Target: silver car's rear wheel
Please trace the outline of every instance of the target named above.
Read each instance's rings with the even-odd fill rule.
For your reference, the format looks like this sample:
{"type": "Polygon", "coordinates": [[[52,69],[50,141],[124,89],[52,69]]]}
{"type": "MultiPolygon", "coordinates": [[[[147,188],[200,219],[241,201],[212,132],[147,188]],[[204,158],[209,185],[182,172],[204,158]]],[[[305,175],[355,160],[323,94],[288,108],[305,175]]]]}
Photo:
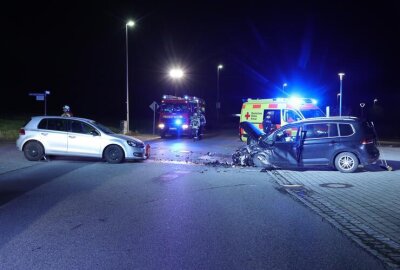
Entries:
{"type": "Polygon", "coordinates": [[[107,147],[104,152],[104,157],[108,163],[113,163],[113,164],[117,163],[121,163],[124,159],[124,154],[123,150],[120,146],[116,145],[111,145],[107,147]]]}
{"type": "Polygon", "coordinates": [[[38,161],[42,159],[44,155],[44,149],[42,145],[42,144],[37,141],[30,141],[25,145],[23,149],[25,158],[30,161],[38,161]]]}
{"type": "Polygon", "coordinates": [[[359,163],[358,158],[352,153],[348,152],[345,152],[338,154],[335,159],[335,168],[341,172],[346,173],[351,173],[357,170],[359,163]]]}

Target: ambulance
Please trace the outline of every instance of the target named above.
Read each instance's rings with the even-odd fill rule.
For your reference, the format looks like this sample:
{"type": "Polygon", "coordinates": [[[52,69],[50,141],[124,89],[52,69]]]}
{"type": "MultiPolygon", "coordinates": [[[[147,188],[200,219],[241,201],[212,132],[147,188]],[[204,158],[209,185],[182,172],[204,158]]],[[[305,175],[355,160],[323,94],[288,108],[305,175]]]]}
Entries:
{"type": "MultiPolygon", "coordinates": [[[[307,98],[282,98],[260,99],[249,99],[243,103],[240,116],[240,122],[248,121],[254,124],[259,130],[263,131],[263,127],[262,123],[268,112],[271,116],[273,128],[272,130],[276,129],[286,124],[296,121],[308,118],[321,117],[325,116],[322,110],[317,106],[317,102],[315,99],[307,98]]],[[[241,141],[247,141],[247,135],[243,129],[239,128],[239,134],[241,141]]]]}

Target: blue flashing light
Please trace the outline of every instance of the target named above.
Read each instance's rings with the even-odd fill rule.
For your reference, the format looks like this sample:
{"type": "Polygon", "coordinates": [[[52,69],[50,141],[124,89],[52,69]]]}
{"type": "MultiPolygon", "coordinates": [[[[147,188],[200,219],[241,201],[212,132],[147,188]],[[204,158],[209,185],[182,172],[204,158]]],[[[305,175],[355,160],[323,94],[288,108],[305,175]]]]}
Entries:
{"type": "Polygon", "coordinates": [[[318,103],[319,102],[315,99],[312,99],[312,104],[317,105],[318,103]]]}
{"type": "Polygon", "coordinates": [[[297,97],[291,97],[289,100],[289,102],[292,106],[299,107],[302,105],[303,101],[301,98],[297,97]]]}
{"type": "Polygon", "coordinates": [[[180,119],[176,119],[175,121],[175,125],[179,125],[179,127],[182,123],[182,120],[180,119]]]}

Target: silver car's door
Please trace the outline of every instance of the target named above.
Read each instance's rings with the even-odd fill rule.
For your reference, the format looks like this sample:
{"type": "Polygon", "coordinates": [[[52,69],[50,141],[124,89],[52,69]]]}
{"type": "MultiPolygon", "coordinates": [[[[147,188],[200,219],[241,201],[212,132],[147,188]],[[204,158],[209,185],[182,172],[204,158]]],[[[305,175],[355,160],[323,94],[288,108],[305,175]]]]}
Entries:
{"type": "Polygon", "coordinates": [[[69,120],[70,124],[69,126],[68,141],[68,155],[86,156],[97,157],[101,157],[101,136],[99,132],[95,128],[88,124],[81,121],[75,120],[69,120]]]}
{"type": "Polygon", "coordinates": [[[41,137],[41,141],[44,145],[46,154],[67,154],[67,120],[58,118],[45,118],[40,122],[38,126],[39,136],[41,137]]]}

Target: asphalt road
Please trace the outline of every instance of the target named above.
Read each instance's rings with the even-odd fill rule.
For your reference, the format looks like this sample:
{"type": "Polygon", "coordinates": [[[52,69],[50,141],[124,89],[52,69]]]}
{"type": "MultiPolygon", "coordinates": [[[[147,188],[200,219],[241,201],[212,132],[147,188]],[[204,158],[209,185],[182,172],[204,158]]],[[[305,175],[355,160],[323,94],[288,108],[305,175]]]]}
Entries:
{"type": "Polygon", "coordinates": [[[1,170],[0,175],[0,269],[385,269],[383,264],[346,237],[324,220],[281,190],[268,175],[254,168],[234,168],[230,166],[213,165],[215,160],[229,161],[230,151],[240,144],[233,135],[211,135],[196,143],[188,139],[157,140],[152,142],[152,160],[114,165],[91,159],[54,158],[48,162],[27,162],[13,145],[0,145],[1,170]],[[210,163],[209,167],[200,163],[210,163]]]}

